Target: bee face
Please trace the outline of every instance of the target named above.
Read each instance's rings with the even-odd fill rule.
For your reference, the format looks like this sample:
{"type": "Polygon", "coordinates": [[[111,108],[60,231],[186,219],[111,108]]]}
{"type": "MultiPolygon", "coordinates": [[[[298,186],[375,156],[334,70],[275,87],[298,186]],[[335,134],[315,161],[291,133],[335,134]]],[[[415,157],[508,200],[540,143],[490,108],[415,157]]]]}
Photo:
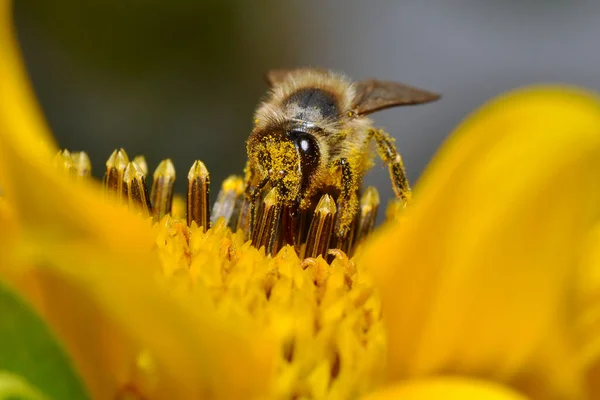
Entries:
{"type": "Polygon", "coordinates": [[[314,186],[318,185],[331,162],[331,156],[335,154],[340,140],[339,133],[344,128],[350,103],[349,99],[353,94],[351,83],[341,76],[312,70],[307,70],[295,79],[288,79],[280,84],[274,86],[267,100],[260,105],[256,113],[254,129],[248,141],[247,149],[250,160],[257,160],[257,181],[268,177],[273,186],[280,186],[285,199],[289,201],[300,200],[315,191],[314,186]]]}
{"type": "Polygon", "coordinates": [[[256,172],[260,180],[267,178],[271,187],[277,187],[284,200],[289,201],[297,200],[310,184],[310,179],[318,168],[321,161],[321,154],[318,140],[315,136],[317,129],[308,125],[292,122],[284,126],[274,127],[264,130],[255,132],[248,144],[248,153],[250,158],[256,160],[256,172]]]}
{"type": "Polygon", "coordinates": [[[260,180],[267,180],[271,187],[277,187],[286,200],[294,200],[299,194],[302,175],[300,167],[300,158],[294,142],[290,140],[287,134],[284,130],[278,129],[274,130],[266,131],[262,134],[254,136],[253,140],[248,143],[248,152],[249,156],[256,161],[256,170],[255,172],[260,180]]]}

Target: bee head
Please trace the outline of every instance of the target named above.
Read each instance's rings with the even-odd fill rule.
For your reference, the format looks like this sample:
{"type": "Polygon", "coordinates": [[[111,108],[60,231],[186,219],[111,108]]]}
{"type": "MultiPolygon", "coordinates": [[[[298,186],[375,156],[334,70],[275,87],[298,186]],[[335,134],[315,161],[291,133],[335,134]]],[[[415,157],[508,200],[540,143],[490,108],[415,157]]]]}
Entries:
{"type": "Polygon", "coordinates": [[[294,123],[290,123],[282,127],[254,134],[248,144],[248,152],[253,159],[258,160],[257,167],[257,173],[262,178],[267,177],[272,187],[277,187],[284,201],[296,201],[309,184],[312,175],[319,164],[320,151],[318,143],[313,134],[313,130],[317,128],[294,123]]]}

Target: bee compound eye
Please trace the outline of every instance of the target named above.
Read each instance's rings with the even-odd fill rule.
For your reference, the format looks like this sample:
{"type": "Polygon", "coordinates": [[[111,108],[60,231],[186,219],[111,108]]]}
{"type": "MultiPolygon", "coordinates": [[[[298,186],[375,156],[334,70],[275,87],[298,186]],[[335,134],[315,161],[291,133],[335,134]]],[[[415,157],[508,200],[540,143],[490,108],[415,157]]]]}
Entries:
{"type": "Polygon", "coordinates": [[[305,133],[300,133],[295,140],[295,144],[299,152],[301,160],[301,168],[304,182],[308,182],[312,174],[319,164],[319,157],[320,153],[318,144],[316,140],[312,135],[305,133]]]}
{"type": "Polygon", "coordinates": [[[315,143],[314,139],[306,137],[302,137],[298,139],[298,146],[301,152],[307,156],[316,156],[318,152],[317,144],[315,143]]]}

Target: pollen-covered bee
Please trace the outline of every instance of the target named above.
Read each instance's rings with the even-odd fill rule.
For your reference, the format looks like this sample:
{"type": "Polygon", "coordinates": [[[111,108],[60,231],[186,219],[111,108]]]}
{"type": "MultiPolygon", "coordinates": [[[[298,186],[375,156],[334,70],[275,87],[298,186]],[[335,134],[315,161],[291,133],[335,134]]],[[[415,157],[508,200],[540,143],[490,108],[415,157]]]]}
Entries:
{"type": "Polygon", "coordinates": [[[396,197],[406,204],[410,198],[410,190],[402,160],[389,136],[381,130],[375,129],[367,115],[379,110],[391,107],[424,103],[438,99],[439,95],[398,83],[374,80],[366,80],[353,83],[341,74],[325,70],[309,68],[269,71],[266,76],[271,89],[265,101],[260,104],[255,114],[254,126],[247,143],[248,162],[246,169],[246,208],[240,223],[251,230],[254,205],[261,194],[272,192],[277,195],[277,201],[287,214],[279,217],[288,220],[300,211],[312,209],[323,194],[328,193],[337,201],[337,215],[334,232],[341,238],[345,237],[358,210],[358,194],[364,173],[373,165],[373,157],[375,152],[387,164],[396,197]],[[372,152],[370,144],[374,140],[378,151],[372,152]]]}

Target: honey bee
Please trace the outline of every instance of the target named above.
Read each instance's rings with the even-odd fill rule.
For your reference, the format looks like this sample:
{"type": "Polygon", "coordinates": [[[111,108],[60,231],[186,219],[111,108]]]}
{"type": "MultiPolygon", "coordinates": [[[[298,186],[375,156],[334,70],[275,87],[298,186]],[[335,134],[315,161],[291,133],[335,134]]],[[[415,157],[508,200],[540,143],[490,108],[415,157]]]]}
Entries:
{"type": "MultiPolygon", "coordinates": [[[[365,172],[372,167],[374,155],[378,155],[388,167],[395,196],[405,205],[410,199],[411,193],[402,160],[394,145],[392,138],[384,131],[374,128],[372,120],[367,117],[371,113],[391,107],[431,102],[439,98],[437,94],[398,83],[371,79],[353,82],[341,74],[326,70],[310,68],[287,70],[274,70],[267,72],[266,77],[271,90],[255,112],[254,126],[247,142],[248,161],[245,172],[246,188],[246,203],[253,205],[260,194],[276,188],[279,202],[289,210],[309,210],[324,193],[331,194],[336,201],[338,209],[335,232],[341,238],[346,235],[358,209],[358,194],[365,172]],[[377,150],[372,152],[370,144],[374,140],[377,150]]],[[[246,213],[247,218],[251,218],[252,211],[246,213]]]]}

